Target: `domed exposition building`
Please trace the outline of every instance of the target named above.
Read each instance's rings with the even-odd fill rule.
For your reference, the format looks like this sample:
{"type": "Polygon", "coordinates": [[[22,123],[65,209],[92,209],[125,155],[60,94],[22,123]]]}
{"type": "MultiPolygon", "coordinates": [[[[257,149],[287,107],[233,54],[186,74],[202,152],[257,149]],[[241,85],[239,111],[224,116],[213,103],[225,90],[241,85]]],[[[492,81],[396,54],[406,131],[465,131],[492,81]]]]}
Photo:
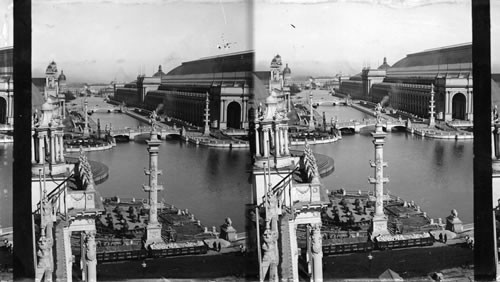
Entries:
{"type": "Polygon", "coordinates": [[[124,102],[128,105],[135,105],[152,110],[162,107],[165,114],[171,117],[183,120],[197,126],[203,126],[207,92],[209,97],[210,124],[212,128],[223,129],[229,128],[238,129],[247,129],[250,109],[249,104],[250,98],[253,94],[253,83],[254,79],[253,68],[254,51],[246,51],[184,62],[164,75],[160,67],[157,73],[152,77],[139,76],[137,80],[116,89],[114,100],[124,102]]]}
{"type": "Polygon", "coordinates": [[[429,105],[432,85],[434,86],[436,111],[438,120],[450,121],[454,119],[473,121],[472,60],[472,43],[464,44],[440,48],[409,54],[390,67],[384,57],[384,63],[377,69],[364,68],[361,73],[341,83],[339,93],[348,94],[352,97],[377,103],[388,97],[388,105],[395,109],[402,110],[423,117],[429,117],[429,105]]]}

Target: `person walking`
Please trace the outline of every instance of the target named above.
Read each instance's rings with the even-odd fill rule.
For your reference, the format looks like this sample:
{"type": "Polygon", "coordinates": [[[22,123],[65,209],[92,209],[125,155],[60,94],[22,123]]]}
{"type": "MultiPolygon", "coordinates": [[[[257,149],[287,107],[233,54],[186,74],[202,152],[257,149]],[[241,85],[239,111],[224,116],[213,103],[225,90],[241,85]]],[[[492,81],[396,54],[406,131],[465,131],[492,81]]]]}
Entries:
{"type": "Polygon", "coordinates": [[[445,232],[444,238],[444,242],[446,245],[447,241],[447,235],[445,232]]]}

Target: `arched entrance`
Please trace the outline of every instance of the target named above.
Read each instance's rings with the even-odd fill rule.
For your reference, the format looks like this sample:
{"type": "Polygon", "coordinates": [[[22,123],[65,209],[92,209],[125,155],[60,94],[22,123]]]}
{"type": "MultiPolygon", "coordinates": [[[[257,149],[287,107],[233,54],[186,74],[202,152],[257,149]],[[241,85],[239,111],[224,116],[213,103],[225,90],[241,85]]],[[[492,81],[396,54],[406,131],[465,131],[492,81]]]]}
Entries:
{"type": "Polygon", "coordinates": [[[453,96],[452,101],[452,118],[455,119],[465,120],[466,118],[466,98],[464,94],[460,93],[457,93],[453,96]]]}
{"type": "Polygon", "coordinates": [[[240,129],[241,125],[241,107],[238,102],[232,101],[227,107],[227,127],[230,128],[236,129],[240,129]]]}
{"type": "Polygon", "coordinates": [[[0,97],[0,124],[6,124],[7,122],[7,105],[6,100],[2,97],[0,97]]]}

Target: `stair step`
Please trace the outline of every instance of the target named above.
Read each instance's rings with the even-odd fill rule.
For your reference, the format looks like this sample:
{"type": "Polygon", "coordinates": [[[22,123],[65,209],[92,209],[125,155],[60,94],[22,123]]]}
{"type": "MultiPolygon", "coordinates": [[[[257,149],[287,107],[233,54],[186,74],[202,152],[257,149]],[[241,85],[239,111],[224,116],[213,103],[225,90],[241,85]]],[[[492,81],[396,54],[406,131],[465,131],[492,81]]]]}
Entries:
{"type": "Polygon", "coordinates": [[[54,253],[55,267],[55,281],[67,281],[66,256],[64,240],[64,231],[65,221],[58,221],[55,225],[54,253]]]}
{"type": "Polygon", "coordinates": [[[281,274],[282,279],[286,281],[293,279],[293,260],[294,258],[291,252],[291,247],[290,249],[291,244],[290,231],[290,214],[286,213],[281,219],[280,229],[281,239],[281,262],[280,266],[281,274]]]}

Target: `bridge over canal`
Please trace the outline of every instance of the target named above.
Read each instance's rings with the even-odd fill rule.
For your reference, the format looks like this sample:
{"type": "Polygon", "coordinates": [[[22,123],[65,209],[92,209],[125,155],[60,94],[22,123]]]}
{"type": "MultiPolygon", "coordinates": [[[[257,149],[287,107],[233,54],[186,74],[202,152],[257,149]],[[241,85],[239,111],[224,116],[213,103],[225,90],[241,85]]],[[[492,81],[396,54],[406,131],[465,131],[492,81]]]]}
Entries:
{"type": "MultiPolygon", "coordinates": [[[[142,126],[135,128],[123,128],[115,129],[113,128],[109,131],[111,136],[116,137],[121,137],[119,136],[128,137],[130,140],[140,135],[150,135],[152,130],[151,126],[142,126]]],[[[177,135],[181,135],[182,129],[177,127],[167,126],[163,126],[156,129],[158,136],[161,136],[162,139],[168,136],[177,135]]]]}
{"type": "MultiPolygon", "coordinates": [[[[349,121],[338,121],[334,123],[334,128],[339,130],[346,129],[351,129],[355,132],[359,132],[362,128],[370,126],[375,126],[377,122],[377,119],[366,119],[362,121],[353,120],[349,121]]],[[[382,126],[386,131],[390,131],[394,128],[406,128],[406,123],[404,120],[390,119],[383,119],[382,122],[382,126]]]]}

